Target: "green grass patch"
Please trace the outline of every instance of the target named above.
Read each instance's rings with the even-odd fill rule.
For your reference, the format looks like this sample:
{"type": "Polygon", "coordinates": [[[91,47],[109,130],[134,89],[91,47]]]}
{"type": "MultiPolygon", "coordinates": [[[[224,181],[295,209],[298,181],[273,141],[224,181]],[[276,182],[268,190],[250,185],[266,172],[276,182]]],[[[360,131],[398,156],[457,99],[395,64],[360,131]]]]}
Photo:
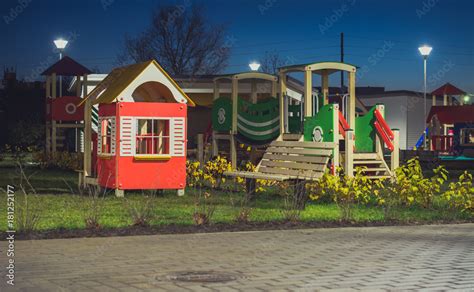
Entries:
{"type": "MultiPolygon", "coordinates": [[[[26,167],[25,172],[37,193],[29,195],[28,200],[29,205],[38,210],[40,217],[37,230],[72,229],[82,229],[86,227],[84,219],[85,208],[90,204],[91,197],[80,195],[77,189],[77,174],[71,171],[57,170],[43,170],[33,167],[26,167]]],[[[156,196],[156,206],[153,211],[155,216],[150,223],[155,226],[172,224],[185,225],[192,225],[195,208],[195,200],[191,190],[187,190],[185,197],[178,197],[175,192],[167,191],[156,196]]],[[[251,204],[250,222],[268,222],[285,220],[283,212],[285,208],[285,200],[271,189],[268,193],[258,194],[256,200],[251,204]]],[[[109,192],[101,199],[100,218],[100,225],[105,228],[117,228],[130,226],[133,222],[124,203],[125,199],[113,197],[113,192],[109,192]]],[[[244,193],[233,192],[213,191],[208,203],[215,206],[215,213],[211,220],[214,223],[233,223],[239,210],[239,201],[244,193]]],[[[457,219],[472,220],[472,213],[454,214],[448,213],[441,207],[433,209],[424,209],[416,207],[405,208],[401,207],[395,210],[398,220],[413,222],[431,222],[449,219],[457,219]]],[[[340,213],[338,207],[332,202],[309,202],[306,207],[301,213],[300,220],[305,221],[333,222],[340,220],[340,213]]],[[[384,220],[384,213],[381,207],[357,205],[354,211],[354,222],[378,222],[384,220]]],[[[20,172],[14,167],[0,168],[0,187],[5,188],[7,184],[20,185],[20,172]]],[[[135,202],[145,202],[145,192],[126,192],[126,199],[135,202]]],[[[0,216],[6,219],[6,192],[1,192],[0,199],[0,216]]],[[[15,197],[17,207],[22,205],[24,196],[17,186],[15,197]]],[[[6,220],[0,220],[0,230],[7,230],[6,220]]]]}

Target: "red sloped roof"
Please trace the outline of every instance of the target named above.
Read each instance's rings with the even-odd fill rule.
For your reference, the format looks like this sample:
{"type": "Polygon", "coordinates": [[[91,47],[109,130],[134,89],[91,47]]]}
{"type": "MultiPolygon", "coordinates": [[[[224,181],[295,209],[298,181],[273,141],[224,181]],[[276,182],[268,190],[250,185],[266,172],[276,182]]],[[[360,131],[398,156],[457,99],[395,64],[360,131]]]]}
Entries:
{"type": "Polygon", "coordinates": [[[435,90],[430,94],[435,95],[437,95],[442,96],[446,94],[447,95],[463,95],[467,93],[464,91],[449,83],[447,83],[435,90]]]}
{"type": "Polygon", "coordinates": [[[50,75],[55,72],[57,75],[68,76],[80,76],[86,74],[91,74],[92,72],[87,68],[77,62],[68,56],[64,56],[62,59],[52,65],[40,75],[50,75]]]}
{"type": "Polygon", "coordinates": [[[427,119],[428,124],[435,115],[436,115],[439,121],[443,124],[468,123],[474,123],[474,105],[465,105],[461,106],[432,106],[427,119]]]}

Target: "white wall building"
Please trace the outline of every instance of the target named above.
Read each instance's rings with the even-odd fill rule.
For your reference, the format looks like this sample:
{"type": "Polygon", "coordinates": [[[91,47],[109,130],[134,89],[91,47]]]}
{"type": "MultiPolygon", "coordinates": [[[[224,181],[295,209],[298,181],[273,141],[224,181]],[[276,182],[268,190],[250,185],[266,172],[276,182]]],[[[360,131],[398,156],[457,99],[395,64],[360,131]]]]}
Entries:
{"type": "MultiPolygon", "coordinates": [[[[400,149],[405,150],[413,149],[422,134],[425,127],[423,104],[424,105],[423,93],[419,92],[404,90],[398,90],[396,91],[386,91],[382,93],[378,93],[373,95],[358,95],[358,97],[367,108],[369,108],[377,104],[385,104],[385,118],[388,124],[392,128],[396,128],[400,130],[400,149]]],[[[427,104],[426,114],[428,114],[431,108],[432,102],[432,96],[427,94],[426,104],[427,104]]]]}

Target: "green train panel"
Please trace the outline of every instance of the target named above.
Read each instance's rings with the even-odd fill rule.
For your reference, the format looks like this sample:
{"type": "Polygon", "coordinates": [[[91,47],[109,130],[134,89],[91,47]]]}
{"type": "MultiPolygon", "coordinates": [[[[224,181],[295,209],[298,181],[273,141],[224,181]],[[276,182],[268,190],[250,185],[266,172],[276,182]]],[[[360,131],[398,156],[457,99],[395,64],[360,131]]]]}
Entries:
{"type": "Polygon", "coordinates": [[[334,117],[336,109],[335,109],[333,104],[329,104],[321,107],[319,111],[315,116],[311,117],[306,117],[304,124],[304,141],[327,142],[335,142],[340,137],[335,137],[334,132],[334,127],[339,125],[334,124],[334,117]]]}
{"type": "MultiPolygon", "coordinates": [[[[271,98],[265,101],[254,104],[240,98],[238,100],[238,121],[237,126],[239,134],[250,140],[257,141],[259,142],[272,140],[278,137],[280,128],[279,107],[279,101],[275,98],[271,98]]],[[[227,132],[231,130],[232,126],[232,103],[230,99],[222,97],[214,101],[214,105],[212,111],[212,121],[214,130],[220,132],[227,132]]]]}
{"type": "Polygon", "coordinates": [[[371,153],[375,152],[375,148],[376,130],[374,125],[375,119],[374,110],[375,112],[376,107],[374,106],[363,116],[356,117],[355,124],[355,146],[356,152],[365,153],[371,153]]]}

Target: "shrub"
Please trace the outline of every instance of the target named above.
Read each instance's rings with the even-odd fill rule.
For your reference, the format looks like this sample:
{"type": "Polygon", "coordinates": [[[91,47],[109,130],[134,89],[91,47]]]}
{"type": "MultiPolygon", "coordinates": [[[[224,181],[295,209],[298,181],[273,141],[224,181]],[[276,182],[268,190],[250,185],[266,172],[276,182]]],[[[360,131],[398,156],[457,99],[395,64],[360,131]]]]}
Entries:
{"type": "Polygon", "coordinates": [[[105,201],[105,189],[102,193],[101,187],[93,185],[87,185],[85,188],[85,194],[81,203],[81,207],[83,208],[83,216],[86,228],[91,229],[98,229],[101,227],[100,222],[100,218],[103,212],[105,201]]]}
{"type": "Polygon", "coordinates": [[[434,196],[440,193],[442,186],[447,179],[448,172],[442,165],[434,169],[434,175],[430,178],[425,178],[422,171],[418,158],[416,157],[411,159],[404,165],[395,170],[395,175],[394,184],[396,184],[395,188],[401,197],[402,203],[409,206],[416,203],[425,208],[431,208],[434,196]]]}
{"type": "Polygon", "coordinates": [[[283,196],[283,208],[281,212],[283,216],[286,221],[295,222],[300,220],[301,211],[305,209],[306,202],[308,199],[308,195],[306,187],[306,182],[303,180],[298,180],[291,182],[287,181],[281,182],[277,182],[276,184],[278,188],[278,193],[283,196]]]}
{"type": "Polygon", "coordinates": [[[204,195],[200,189],[199,191],[195,191],[195,210],[193,214],[193,220],[196,225],[206,225],[210,223],[212,218],[215,211],[215,206],[209,203],[211,195],[209,192],[204,192],[204,195]]]}
{"type": "Polygon", "coordinates": [[[61,152],[63,151],[56,152],[53,156],[52,154],[48,155],[42,151],[40,152],[34,152],[33,157],[34,161],[38,162],[41,168],[56,168],[72,170],[82,169],[83,165],[83,153],[79,153],[61,152]]]}
{"type": "Polygon", "coordinates": [[[156,197],[152,196],[145,196],[136,201],[134,201],[127,199],[124,200],[124,208],[126,209],[132,220],[132,226],[149,226],[151,221],[155,218],[154,211],[156,207],[156,197]]]}
{"type": "Polygon", "coordinates": [[[460,175],[457,182],[451,182],[449,185],[449,189],[444,193],[442,197],[447,203],[449,208],[454,211],[458,210],[462,212],[469,211],[473,211],[474,207],[473,203],[474,197],[474,193],[473,176],[466,171],[460,175]]]}
{"type": "Polygon", "coordinates": [[[20,173],[21,175],[20,188],[23,194],[23,201],[18,200],[16,207],[16,218],[15,216],[18,231],[28,233],[36,229],[40,220],[40,210],[34,206],[28,203],[28,199],[31,193],[29,192],[36,193],[33,187],[30,183],[28,178],[22,168],[19,162],[20,173]],[[25,184],[28,185],[29,191],[26,190],[25,184]]]}
{"type": "Polygon", "coordinates": [[[367,203],[371,200],[373,186],[371,181],[367,177],[363,175],[363,169],[357,167],[354,177],[344,176],[340,167],[337,171],[338,175],[332,175],[326,172],[320,180],[310,183],[307,187],[309,193],[309,197],[313,200],[317,200],[323,196],[330,196],[338,207],[341,213],[341,219],[344,221],[348,221],[353,219],[353,210],[357,202],[367,203]]]}

